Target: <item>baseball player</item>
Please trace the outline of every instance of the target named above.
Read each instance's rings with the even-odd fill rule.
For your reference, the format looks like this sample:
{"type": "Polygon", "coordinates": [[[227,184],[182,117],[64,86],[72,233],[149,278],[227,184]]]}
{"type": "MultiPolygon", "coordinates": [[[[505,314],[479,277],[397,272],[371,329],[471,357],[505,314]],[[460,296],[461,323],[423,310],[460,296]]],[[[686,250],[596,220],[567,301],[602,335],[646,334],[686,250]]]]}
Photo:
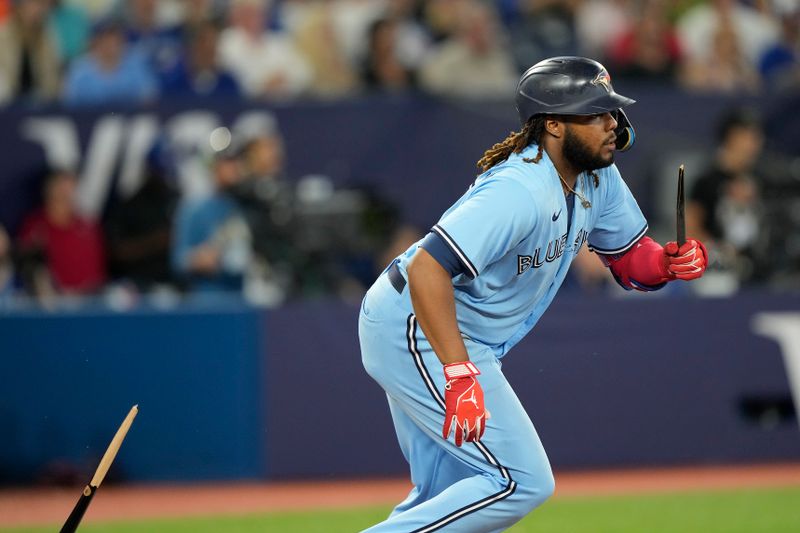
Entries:
{"type": "Polygon", "coordinates": [[[651,292],[676,279],[690,280],[702,276],[708,259],[703,244],[689,238],[680,248],[674,241],[663,247],[646,236],[648,224],[614,163],[614,152],[632,146],[635,132],[622,109],[635,101],[614,92],[607,70],[594,60],[578,57],[556,57],[539,62],[522,75],[515,98],[523,128],[489,149],[478,163],[483,172],[466,192],[446,211],[428,234],[391,263],[365,295],[359,318],[359,333],[364,369],[385,389],[401,449],[409,464],[414,488],[385,521],[369,529],[369,533],[453,531],[464,532],[502,532],[546,500],[555,489],[551,468],[535,428],[502,373],[500,360],[532,329],[552,301],[580,247],[587,241],[624,288],[651,292]]]}

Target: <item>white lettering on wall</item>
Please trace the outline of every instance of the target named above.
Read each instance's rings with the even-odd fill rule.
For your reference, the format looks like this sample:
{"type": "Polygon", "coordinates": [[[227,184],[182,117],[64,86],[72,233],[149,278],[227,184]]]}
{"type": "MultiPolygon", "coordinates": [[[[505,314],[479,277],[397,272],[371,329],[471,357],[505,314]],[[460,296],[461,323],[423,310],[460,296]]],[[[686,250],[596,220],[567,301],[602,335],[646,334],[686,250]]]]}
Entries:
{"type": "Polygon", "coordinates": [[[781,350],[795,406],[795,411],[798,415],[798,419],[800,423],[800,312],[765,312],[756,314],[752,322],[753,331],[758,334],[772,339],[777,342],[781,350]]]}
{"type": "Polygon", "coordinates": [[[74,121],[65,117],[32,117],[25,120],[22,124],[20,134],[24,139],[32,141],[42,145],[48,166],[52,168],[63,168],[77,171],[81,156],[78,133],[74,121]]]}
{"type": "MultiPolygon", "coordinates": [[[[67,168],[76,172],[80,179],[78,194],[78,208],[87,216],[98,217],[108,201],[112,186],[116,182],[115,193],[124,199],[134,194],[143,182],[147,155],[154,142],[163,134],[174,159],[177,185],[183,195],[197,196],[209,193],[213,187],[209,168],[212,152],[209,140],[211,132],[222,124],[220,117],[213,111],[198,109],[175,114],[161,123],[157,115],[150,113],[127,115],[110,113],[97,117],[87,138],[82,139],[76,126],[77,120],[69,116],[29,117],[22,122],[20,134],[23,138],[41,145],[50,168],[67,168]]],[[[271,112],[263,110],[244,110],[234,121],[233,130],[249,130],[255,124],[262,127],[277,128],[274,116],[271,112]]]]}
{"type": "Polygon", "coordinates": [[[154,115],[133,116],[128,125],[126,148],[122,158],[118,184],[116,191],[120,197],[127,198],[136,192],[144,181],[145,163],[148,153],[159,135],[159,124],[158,117],[154,115]]]}
{"type": "Polygon", "coordinates": [[[209,169],[211,153],[209,140],[211,132],[221,124],[217,115],[209,112],[199,111],[192,111],[176,115],[169,119],[164,127],[177,156],[180,187],[184,195],[193,196],[208,194],[213,189],[209,169]]]}
{"type": "Polygon", "coordinates": [[[127,121],[124,117],[112,115],[105,115],[98,120],[93,129],[84,160],[83,170],[80,174],[80,183],[78,191],[78,207],[83,214],[89,217],[95,217],[99,215],[106,201],[122,144],[125,139],[125,130],[127,121]]]}

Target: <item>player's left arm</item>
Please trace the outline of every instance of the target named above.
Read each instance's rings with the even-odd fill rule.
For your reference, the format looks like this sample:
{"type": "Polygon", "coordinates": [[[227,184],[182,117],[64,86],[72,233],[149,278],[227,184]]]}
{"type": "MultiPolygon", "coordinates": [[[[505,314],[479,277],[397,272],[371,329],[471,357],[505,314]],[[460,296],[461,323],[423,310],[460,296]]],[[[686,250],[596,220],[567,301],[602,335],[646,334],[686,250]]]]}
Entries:
{"type": "Polygon", "coordinates": [[[681,247],[675,242],[670,242],[663,246],[646,236],[648,225],[635,199],[614,165],[603,174],[603,196],[599,206],[602,210],[589,237],[589,249],[595,252],[609,269],[618,283],[627,290],[653,291],[662,288],[666,283],[677,279],[688,280],[699,278],[704,272],[708,263],[706,248],[698,239],[688,239],[681,247]]]}
{"type": "Polygon", "coordinates": [[[431,345],[442,364],[446,382],[444,395],[445,411],[442,436],[448,440],[451,430],[455,432],[455,446],[461,446],[463,442],[479,441],[485,430],[487,417],[483,391],[477,377],[481,373],[471,361],[458,328],[453,287],[450,274],[425,248],[419,248],[408,266],[408,282],[413,308],[418,321],[431,345]]]}
{"type": "Polygon", "coordinates": [[[680,248],[676,242],[669,242],[663,247],[649,237],[643,237],[624,253],[618,254],[597,254],[603,262],[609,268],[617,282],[627,290],[653,291],[662,288],[667,282],[675,280],[693,280],[702,276],[708,264],[708,255],[705,247],[699,240],[689,239],[680,248]]]}

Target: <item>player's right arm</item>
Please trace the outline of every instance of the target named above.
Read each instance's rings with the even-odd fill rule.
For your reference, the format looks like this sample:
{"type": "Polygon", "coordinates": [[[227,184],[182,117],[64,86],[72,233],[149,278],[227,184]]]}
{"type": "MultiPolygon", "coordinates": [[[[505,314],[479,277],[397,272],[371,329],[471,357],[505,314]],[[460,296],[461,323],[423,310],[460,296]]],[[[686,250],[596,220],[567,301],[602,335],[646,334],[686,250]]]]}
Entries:
{"type": "Polygon", "coordinates": [[[458,362],[468,361],[469,357],[458,327],[456,316],[454,291],[450,273],[426,250],[420,246],[407,267],[409,288],[413,308],[418,322],[437,356],[443,365],[458,362]]]}
{"type": "Polygon", "coordinates": [[[457,324],[452,276],[425,248],[420,247],[407,267],[408,281],[412,303],[417,319],[434,351],[442,364],[446,382],[444,394],[445,410],[442,437],[448,439],[452,429],[455,434],[455,444],[460,447],[463,442],[479,441],[485,430],[486,413],[482,389],[477,379],[480,372],[470,360],[457,324]]]}
{"type": "Polygon", "coordinates": [[[470,360],[461,335],[457,319],[453,279],[460,276],[462,280],[475,279],[484,267],[505,254],[523,238],[529,234],[535,222],[535,210],[527,190],[511,180],[501,180],[483,180],[470,189],[454,207],[447,211],[439,222],[424,239],[406,269],[412,305],[418,322],[443,366],[446,382],[444,398],[445,404],[444,438],[448,438],[451,430],[455,428],[455,442],[459,447],[464,441],[478,441],[485,430],[486,412],[483,399],[483,392],[478,381],[480,371],[470,360]]]}

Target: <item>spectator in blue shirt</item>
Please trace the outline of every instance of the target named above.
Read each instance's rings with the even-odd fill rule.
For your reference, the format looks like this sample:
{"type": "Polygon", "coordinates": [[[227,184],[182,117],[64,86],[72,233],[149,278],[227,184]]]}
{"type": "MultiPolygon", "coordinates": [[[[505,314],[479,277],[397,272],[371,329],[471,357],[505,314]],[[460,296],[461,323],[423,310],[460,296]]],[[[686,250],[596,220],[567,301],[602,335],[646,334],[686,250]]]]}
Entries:
{"type": "Polygon", "coordinates": [[[781,37],[780,41],[774,43],[762,54],[759,64],[759,70],[768,87],[774,90],[789,90],[796,89],[800,84],[800,6],[796,1],[788,0],[783,2],[776,2],[776,8],[780,17],[781,37]]]}
{"type": "Polygon", "coordinates": [[[122,13],[125,23],[124,34],[128,43],[146,58],[152,70],[159,76],[174,68],[182,53],[183,47],[182,36],[183,32],[181,26],[164,23],[158,16],[158,0],[127,0],[123,5],[122,13]]]}
{"type": "Polygon", "coordinates": [[[219,29],[212,21],[198,24],[193,30],[189,38],[189,46],[186,54],[171,71],[165,74],[162,80],[162,95],[171,96],[203,98],[238,98],[241,94],[240,87],[232,75],[218,65],[216,53],[219,29]]]}
{"type": "Polygon", "coordinates": [[[144,57],[126,45],[121,25],[113,21],[101,21],[93,29],[89,51],[75,61],[68,71],[63,96],[64,103],[78,106],[126,103],[139,104],[152,100],[157,94],[157,81],[144,57]]]}
{"type": "Polygon", "coordinates": [[[172,265],[175,272],[187,281],[191,290],[204,293],[242,291],[245,270],[250,266],[251,252],[251,239],[250,232],[235,200],[228,194],[228,190],[241,182],[242,177],[239,160],[234,153],[220,152],[212,163],[216,190],[211,196],[198,200],[185,202],[179,208],[175,222],[172,247],[172,265]]]}

